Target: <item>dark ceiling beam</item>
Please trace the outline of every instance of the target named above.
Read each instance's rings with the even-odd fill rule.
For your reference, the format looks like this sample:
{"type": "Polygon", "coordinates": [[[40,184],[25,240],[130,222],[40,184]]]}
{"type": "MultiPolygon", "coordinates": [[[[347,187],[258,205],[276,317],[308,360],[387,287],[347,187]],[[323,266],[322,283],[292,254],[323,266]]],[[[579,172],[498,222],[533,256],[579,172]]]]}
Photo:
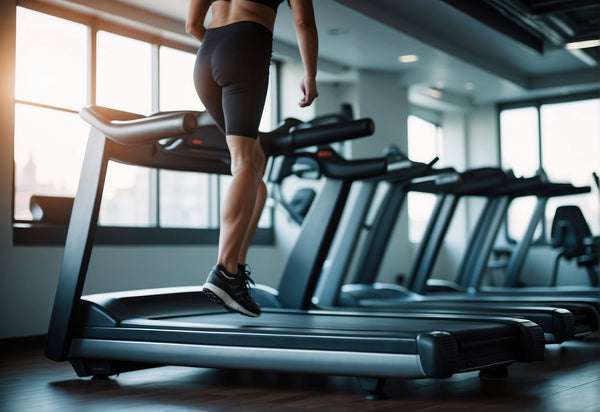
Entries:
{"type": "Polygon", "coordinates": [[[499,11],[494,7],[482,1],[447,0],[443,0],[444,2],[487,25],[497,31],[517,41],[523,45],[539,53],[543,53],[544,49],[544,40],[525,28],[524,25],[516,22],[512,19],[499,11]]]}
{"type": "Polygon", "coordinates": [[[578,10],[581,10],[589,8],[596,8],[600,11],[600,5],[598,0],[544,0],[541,1],[537,0],[526,0],[520,2],[525,3],[530,12],[537,15],[548,14],[578,10]]]}

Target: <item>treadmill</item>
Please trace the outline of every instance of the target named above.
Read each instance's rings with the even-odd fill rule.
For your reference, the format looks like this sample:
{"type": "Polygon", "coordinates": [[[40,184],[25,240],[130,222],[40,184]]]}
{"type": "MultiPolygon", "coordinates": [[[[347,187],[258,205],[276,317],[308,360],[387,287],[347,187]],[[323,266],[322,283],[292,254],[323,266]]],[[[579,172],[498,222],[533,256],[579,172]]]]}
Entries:
{"type": "MultiPolygon", "coordinates": [[[[229,173],[229,158],[223,137],[214,125],[207,124],[204,114],[193,112],[171,112],[145,116],[94,106],[83,108],[80,114],[91,126],[78,191],[75,199],[49,328],[46,355],[54,361],[70,361],[78,375],[104,377],[128,371],[165,365],[268,370],[286,372],[315,373],[373,378],[368,389],[376,397],[380,395],[386,378],[445,378],[459,372],[504,370],[513,362],[542,360],[544,352],[543,330],[532,321],[504,317],[432,315],[374,314],[309,310],[311,288],[299,295],[291,284],[278,292],[277,306],[264,308],[260,318],[250,319],[227,311],[205,298],[199,287],[164,288],[81,296],[92,249],[108,161],[115,161],[148,167],[214,173],[229,173]],[[186,142],[195,148],[185,150],[186,142]]],[[[260,135],[266,154],[272,156],[288,153],[296,149],[373,134],[373,121],[366,119],[303,127],[296,121],[288,119],[276,131],[260,135]]],[[[321,195],[315,203],[317,213],[309,212],[299,239],[311,248],[296,247],[287,267],[301,266],[309,276],[295,281],[309,285],[316,283],[317,267],[324,259],[323,246],[333,237],[334,227],[323,216],[339,214],[344,202],[321,195]]],[[[332,166],[358,169],[364,178],[384,173],[398,166],[383,159],[348,162],[332,166]]],[[[346,182],[332,181],[325,187],[344,190],[346,182]]]]}
{"type": "MultiPolygon", "coordinates": [[[[490,239],[496,238],[494,231],[490,226],[501,224],[497,214],[486,213],[490,205],[507,205],[507,194],[518,196],[545,185],[543,177],[518,178],[497,168],[480,168],[461,173],[447,172],[436,176],[405,182],[397,182],[390,187],[368,232],[365,243],[359,256],[353,283],[342,286],[350,257],[356,248],[356,238],[344,238],[347,244],[334,253],[330,267],[323,275],[324,279],[315,296],[315,303],[322,307],[336,306],[370,308],[389,311],[438,311],[454,313],[468,311],[522,316],[532,320],[544,328],[547,343],[560,343],[571,338],[580,338],[597,331],[600,320],[598,313],[598,298],[577,296],[543,297],[529,296],[517,298],[495,294],[475,294],[455,293],[462,291],[459,287],[448,282],[433,282],[429,278],[436,257],[460,196],[487,194],[490,200],[480,217],[477,227],[471,239],[459,271],[465,279],[474,271],[474,264],[482,265],[480,250],[473,240],[482,234],[490,239]],[[397,285],[376,283],[375,279],[395,222],[402,204],[403,197],[407,190],[417,190],[437,193],[438,200],[409,278],[408,288],[397,285]]],[[[369,198],[368,193],[359,196],[353,213],[358,217],[350,219],[355,231],[364,220],[360,216],[361,199],[369,198]]],[[[571,185],[554,184],[553,194],[578,193],[585,189],[575,188],[571,185]]]]}
{"type": "MultiPolygon", "coordinates": [[[[490,286],[482,286],[485,267],[476,266],[472,272],[470,278],[465,280],[464,284],[483,292],[536,293],[556,294],[563,293],[575,296],[589,296],[600,298],[600,290],[597,277],[588,273],[590,280],[590,286],[519,286],[520,276],[538,224],[543,218],[545,207],[549,199],[555,197],[576,195],[590,192],[590,186],[576,187],[570,184],[549,182],[543,175],[540,184],[535,187],[513,196],[509,194],[503,195],[495,205],[489,201],[485,211],[494,218],[499,220],[507,215],[507,211],[511,200],[518,196],[535,196],[537,199],[535,207],[524,235],[517,243],[507,263],[504,286],[500,287],[490,286]]],[[[483,252],[487,257],[491,254],[493,245],[483,233],[479,241],[486,247],[483,252]]],[[[497,232],[498,228],[491,228],[497,232]]]]}
{"type": "MultiPolygon", "coordinates": [[[[340,239],[332,249],[329,261],[322,273],[312,301],[319,308],[337,310],[341,308],[357,307],[362,311],[371,308],[376,311],[412,313],[445,313],[466,316],[474,313],[495,316],[517,316],[532,320],[544,329],[546,343],[559,343],[584,336],[597,329],[599,321],[595,310],[586,306],[572,304],[567,307],[558,307],[549,303],[541,303],[535,306],[524,304],[489,302],[484,306],[475,302],[455,302],[450,305],[430,299],[426,301],[419,294],[403,290],[380,291],[379,284],[374,283],[389,238],[409,185],[426,187],[435,183],[447,186],[461,186],[464,193],[490,186],[497,187],[499,183],[506,183],[507,177],[503,171],[495,168],[484,168],[460,174],[450,168],[436,170],[431,167],[435,160],[427,165],[405,159],[409,166],[381,177],[369,179],[363,182],[355,202],[352,206],[346,225],[340,231],[340,239]],[[355,269],[356,276],[354,285],[343,285],[346,275],[350,270],[350,263],[366,218],[367,213],[377,187],[383,180],[390,186],[368,231],[363,249],[355,269]],[[464,184],[474,179],[475,184],[464,184]]],[[[275,181],[280,185],[281,177],[275,181]]],[[[421,259],[428,255],[421,253],[421,259]]]]}

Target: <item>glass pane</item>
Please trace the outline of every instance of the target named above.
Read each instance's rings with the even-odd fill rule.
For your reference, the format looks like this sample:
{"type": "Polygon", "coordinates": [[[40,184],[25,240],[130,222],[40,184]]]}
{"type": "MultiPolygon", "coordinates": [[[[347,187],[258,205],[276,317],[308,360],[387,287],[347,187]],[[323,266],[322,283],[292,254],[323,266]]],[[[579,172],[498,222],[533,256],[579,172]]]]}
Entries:
{"type": "Polygon", "coordinates": [[[414,243],[421,242],[435,205],[436,197],[434,194],[427,193],[409,192],[407,196],[409,219],[409,240],[414,243]]]}
{"type": "MultiPolygon", "coordinates": [[[[508,235],[510,239],[517,241],[522,239],[531,221],[537,202],[537,198],[532,196],[527,196],[514,199],[509,206],[507,214],[507,225],[508,235]]],[[[538,223],[534,234],[533,241],[539,238],[541,234],[542,226],[538,223]]]]}
{"type": "MultiPolygon", "coordinates": [[[[568,182],[578,186],[595,186],[592,173],[600,173],[600,99],[542,105],[541,110],[542,138],[542,163],[550,180],[560,182],[568,182]]],[[[563,204],[574,204],[580,207],[592,229],[592,233],[600,233],[600,213],[597,190],[593,190],[588,195],[570,196],[552,199],[552,207],[547,207],[547,221],[550,225],[556,206],[563,204]]]]}
{"type": "Polygon", "coordinates": [[[32,219],[29,209],[29,200],[32,194],[71,197],[75,196],[85,149],[86,139],[89,132],[89,127],[77,114],[20,104],[16,104],[15,109],[15,197],[14,219],[32,219]]]}
{"type": "Polygon", "coordinates": [[[151,75],[152,65],[150,44],[104,31],[99,31],[97,35],[97,104],[112,108],[146,115],[152,112],[152,94],[151,75]]]}
{"type": "Polygon", "coordinates": [[[109,162],[99,218],[99,224],[107,226],[149,226],[154,223],[151,217],[154,213],[154,202],[151,198],[151,183],[154,179],[150,169],[117,163],[109,162]]]}
{"type": "Polygon", "coordinates": [[[539,168],[539,142],[538,138],[539,134],[537,109],[534,107],[526,107],[517,109],[503,110],[500,114],[501,165],[505,169],[512,169],[517,176],[533,176],[539,168]]]}
{"type": "Polygon", "coordinates": [[[408,155],[411,160],[421,162],[428,163],[437,155],[438,139],[438,127],[434,124],[415,116],[408,116],[408,155]]]}
{"type": "Polygon", "coordinates": [[[195,61],[195,55],[190,53],[162,46],[160,49],[160,69],[159,67],[160,79],[159,87],[160,93],[160,111],[191,110],[203,111],[205,109],[196,93],[193,81],[193,69],[195,61]]]}
{"type": "Polygon", "coordinates": [[[204,228],[210,227],[209,222],[209,175],[201,173],[181,172],[162,170],[160,172],[160,223],[161,227],[204,228]]]}
{"type": "Polygon", "coordinates": [[[17,7],[15,98],[23,100],[77,110],[86,104],[87,89],[87,27],[83,25],[23,8],[17,7]]]}
{"type": "MultiPolygon", "coordinates": [[[[418,117],[412,115],[408,117],[408,156],[411,160],[421,162],[428,163],[438,155],[438,147],[440,147],[442,133],[439,127],[418,117]]],[[[409,222],[409,240],[412,242],[420,242],[423,236],[435,204],[435,194],[416,193],[408,193],[407,199],[409,222]]]]}

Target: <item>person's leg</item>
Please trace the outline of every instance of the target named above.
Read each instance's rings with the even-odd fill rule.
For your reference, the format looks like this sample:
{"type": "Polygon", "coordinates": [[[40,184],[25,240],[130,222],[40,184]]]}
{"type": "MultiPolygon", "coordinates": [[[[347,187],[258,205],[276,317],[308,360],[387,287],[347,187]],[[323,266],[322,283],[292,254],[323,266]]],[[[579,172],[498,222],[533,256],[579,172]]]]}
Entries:
{"type": "Polygon", "coordinates": [[[257,140],[246,137],[234,135],[227,135],[227,142],[231,155],[231,170],[233,178],[226,196],[223,200],[221,210],[219,246],[217,265],[213,267],[203,288],[203,292],[209,297],[229,310],[253,317],[259,316],[261,312],[260,307],[250,296],[248,283],[251,279],[245,269],[238,266],[238,257],[253,217],[258,189],[262,180],[262,174],[263,164],[257,156],[255,147],[257,140]]]}
{"type": "Polygon", "coordinates": [[[232,29],[244,31],[236,36],[228,39],[218,50],[216,55],[220,61],[225,62],[219,69],[217,78],[223,88],[222,103],[228,137],[228,142],[233,162],[232,171],[239,167],[234,164],[248,165],[248,169],[253,169],[256,180],[252,181],[252,186],[248,188],[248,182],[241,184],[238,191],[235,173],[227,203],[239,204],[244,210],[244,215],[228,216],[232,211],[228,204],[224,204],[222,221],[226,227],[221,226],[222,239],[220,243],[219,262],[223,263],[231,271],[234,264],[246,264],[246,254],[255,232],[266,198],[266,188],[262,180],[265,166],[265,156],[257,136],[268,88],[272,35],[270,31],[260,24],[251,22],[242,22],[238,25],[231,25],[232,29]],[[245,142],[246,146],[241,152],[241,162],[237,162],[236,148],[229,142],[233,136],[249,136],[253,142],[245,142]],[[228,222],[232,222],[230,227],[242,231],[239,245],[237,242],[230,247],[227,243],[229,227],[228,222]],[[234,218],[245,223],[245,227],[233,222],[234,218]],[[244,159],[252,159],[252,167],[244,159]]]}
{"type": "Polygon", "coordinates": [[[266,196],[266,191],[262,179],[265,163],[264,154],[257,138],[259,124],[267,92],[272,35],[264,26],[250,22],[240,22],[223,27],[218,31],[222,37],[211,59],[211,76],[221,89],[221,107],[211,107],[206,105],[209,112],[217,111],[216,120],[222,112],[225,125],[227,143],[231,157],[231,170],[233,178],[226,197],[222,200],[218,259],[203,287],[204,293],[227,308],[249,316],[260,316],[260,308],[252,298],[249,291],[250,273],[239,263],[244,263],[247,250],[255,231],[266,196]]]}
{"type": "Polygon", "coordinates": [[[255,148],[255,154],[256,164],[259,168],[260,172],[260,180],[258,184],[252,217],[249,223],[248,228],[243,240],[238,257],[238,264],[245,267],[247,252],[256,232],[259,221],[263,211],[267,196],[267,190],[266,185],[262,178],[266,165],[266,161],[264,153],[259,140],[256,141],[255,148]]]}
{"type": "MultiPolygon", "coordinates": [[[[258,219],[255,215],[260,213],[256,207],[258,191],[263,192],[263,188],[262,174],[264,167],[264,155],[262,155],[262,149],[258,150],[259,142],[255,139],[232,135],[227,137],[227,142],[231,155],[231,169],[233,177],[227,195],[222,203],[221,210],[219,248],[218,259],[217,263],[222,266],[230,273],[236,273],[238,263],[246,263],[239,260],[241,256],[245,256],[250,241],[245,239],[253,235],[258,219]]],[[[265,196],[261,192],[261,197],[265,196]]]]}

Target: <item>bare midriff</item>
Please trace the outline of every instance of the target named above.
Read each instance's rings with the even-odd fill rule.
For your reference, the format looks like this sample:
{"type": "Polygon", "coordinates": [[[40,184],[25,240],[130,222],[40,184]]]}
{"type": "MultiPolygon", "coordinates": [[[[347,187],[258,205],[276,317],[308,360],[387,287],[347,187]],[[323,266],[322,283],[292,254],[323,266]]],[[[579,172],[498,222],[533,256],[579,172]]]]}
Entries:
{"type": "Polygon", "coordinates": [[[215,28],[242,21],[251,21],[256,22],[266,27],[271,31],[273,31],[276,14],[276,11],[269,7],[255,2],[244,0],[229,0],[227,1],[219,0],[212,3],[211,7],[212,11],[212,18],[208,28],[215,28]]]}

